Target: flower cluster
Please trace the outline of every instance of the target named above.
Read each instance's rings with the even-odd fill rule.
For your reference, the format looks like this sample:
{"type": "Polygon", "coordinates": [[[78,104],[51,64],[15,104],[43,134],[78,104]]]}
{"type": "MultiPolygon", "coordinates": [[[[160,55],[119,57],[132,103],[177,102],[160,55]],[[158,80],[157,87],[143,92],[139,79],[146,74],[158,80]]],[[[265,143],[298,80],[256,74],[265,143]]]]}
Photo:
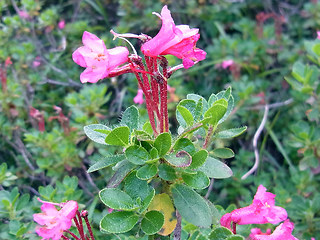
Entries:
{"type": "Polygon", "coordinates": [[[276,224],[285,220],[287,220],[276,228],[272,234],[270,229],[266,233],[262,233],[260,229],[256,228],[252,229],[250,237],[251,240],[274,240],[281,239],[296,240],[296,238],[291,235],[294,225],[287,218],[287,214],[286,210],[282,208],[275,205],[275,199],[276,195],[270,192],[266,192],[266,188],[262,185],[260,185],[257,190],[257,192],[254,197],[252,204],[246,207],[236,209],[230,213],[223,215],[220,221],[221,225],[230,229],[231,229],[231,223],[233,223],[233,232],[236,233],[236,224],[242,225],[251,224],[262,224],[269,223],[276,224]]]}
{"type": "Polygon", "coordinates": [[[111,30],[112,34],[116,37],[128,41],[124,38],[138,38],[143,42],[141,49],[143,54],[143,58],[137,55],[136,51],[131,44],[134,54],[129,56],[129,50],[125,47],[116,47],[111,49],[107,49],[103,41],[93,34],[85,31],[82,38],[83,45],[74,52],[72,56],[73,60],[79,65],[86,68],[80,75],[80,79],[82,83],[90,82],[95,83],[104,78],[117,76],[129,72],[134,73],[138,81],[139,87],[138,93],[134,100],[135,103],[141,104],[144,102],[143,93],[145,97],[146,106],[152,128],[155,135],[164,132],[168,132],[169,125],[168,121],[167,102],[167,98],[168,88],[167,83],[168,79],[175,70],[182,68],[189,68],[199,61],[204,60],[206,56],[206,52],[196,47],[196,44],[200,37],[199,30],[185,25],[175,25],[167,6],[162,7],[161,14],[155,13],[162,21],[162,26],[158,34],[153,38],[143,34],[137,35],[129,33],[125,34],[118,34],[111,30]],[[182,65],[170,68],[164,55],[173,55],[182,60],[182,65]]]}

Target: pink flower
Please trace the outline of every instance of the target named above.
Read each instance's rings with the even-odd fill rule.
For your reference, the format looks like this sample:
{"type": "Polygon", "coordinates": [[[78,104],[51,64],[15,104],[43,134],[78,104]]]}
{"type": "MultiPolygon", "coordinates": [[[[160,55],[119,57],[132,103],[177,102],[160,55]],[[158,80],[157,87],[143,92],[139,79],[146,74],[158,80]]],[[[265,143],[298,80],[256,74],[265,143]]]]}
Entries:
{"type": "Polygon", "coordinates": [[[84,83],[88,82],[95,83],[101,79],[107,77],[110,72],[115,69],[120,65],[126,62],[128,58],[129,52],[126,47],[116,47],[111,49],[107,49],[103,41],[93,34],[86,31],[83,34],[82,41],[84,46],[80,47],[73,53],[72,57],[74,62],[81,66],[87,68],[81,73],[80,78],[81,82],[84,83]]]}
{"type": "Polygon", "coordinates": [[[65,203],[60,204],[42,201],[39,198],[38,200],[44,204],[41,207],[42,213],[32,215],[35,222],[36,222],[43,227],[36,227],[36,233],[44,239],[59,240],[63,234],[64,231],[69,229],[72,224],[72,220],[75,216],[78,209],[78,205],[76,201],[69,201],[65,203]],[[62,207],[59,211],[56,209],[55,205],[62,207]]]}
{"type": "Polygon", "coordinates": [[[231,60],[227,60],[223,61],[221,65],[223,69],[226,69],[235,63],[234,62],[231,58],[231,60]]]}
{"type": "Polygon", "coordinates": [[[320,31],[317,31],[317,39],[320,39],[320,31]]]}
{"type": "Polygon", "coordinates": [[[27,11],[23,11],[22,9],[22,11],[18,11],[18,15],[23,19],[29,19],[30,17],[30,16],[27,11]]]}
{"type": "Polygon", "coordinates": [[[58,23],[58,28],[60,29],[64,29],[65,27],[65,21],[64,20],[60,20],[58,23]]]}
{"type": "Polygon", "coordinates": [[[143,96],[143,91],[142,89],[138,89],[137,95],[135,96],[133,100],[135,102],[133,103],[140,104],[140,105],[143,104],[144,101],[143,96]]]}
{"type": "Polygon", "coordinates": [[[249,238],[251,240],[283,240],[281,239],[290,240],[299,240],[293,236],[292,237],[292,232],[294,228],[294,224],[288,219],[286,221],[282,223],[276,228],[272,234],[271,233],[270,229],[268,229],[266,233],[262,233],[260,229],[256,228],[252,229],[249,238]]]}
{"type": "Polygon", "coordinates": [[[162,21],[162,26],[158,34],[152,39],[143,44],[141,48],[142,51],[146,56],[155,57],[159,55],[165,55],[170,54],[182,59],[184,68],[189,68],[194,65],[194,62],[204,60],[206,56],[206,52],[200,49],[195,47],[196,43],[200,37],[199,30],[195,28],[191,29],[188,25],[180,25],[176,26],[166,5],[161,10],[161,15],[155,13],[162,21]]]}
{"type": "Polygon", "coordinates": [[[39,110],[32,107],[30,107],[29,112],[30,116],[36,120],[38,124],[38,129],[40,132],[44,132],[45,130],[45,123],[43,114],[42,113],[41,114],[39,110]]]}
{"type": "Polygon", "coordinates": [[[251,205],[235,210],[230,213],[223,215],[220,221],[221,225],[230,229],[231,222],[241,225],[250,224],[262,224],[269,223],[276,224],[287,219],[287,214],[286,210],[282,208],[275,205],[275,199],[274,201],[276,195],[269,192],[266,192],[266,188],[264,186],[260,185],[255,196],[251,205]]]}

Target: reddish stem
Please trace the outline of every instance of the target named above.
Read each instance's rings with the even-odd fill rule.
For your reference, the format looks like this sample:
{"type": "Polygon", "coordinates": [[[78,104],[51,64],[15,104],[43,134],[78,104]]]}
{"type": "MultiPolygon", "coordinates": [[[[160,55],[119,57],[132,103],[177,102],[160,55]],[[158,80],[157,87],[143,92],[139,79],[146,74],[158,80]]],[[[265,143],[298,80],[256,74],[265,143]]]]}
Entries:
{"type": "Polygon", "coordinates": [[[69,238],[63,235],[61,237],[65,240],[71,240],[69,238]]]}
{"type": "Polygon", "coordinates": [[[168,132],[168,118],[167,101],[167,83],[165,79],[164,79],[162,83],[161,82],[160,87],[161,105],[162,122],[164,125],[164,127],[162,127],[161,132],[168,132]]]}
{"type": "Polygon", "coordinates": [[[234,221],[232,225],[233,227],[233,233],[236,234],[236,223],[234,221]]]}
{"type": "Polygon", "coordinates": [[[121,67],[119,67],[111,71],[108,75],[108,77],[113,77],[121,75],[127,73],[131,73],[132,71],[131,66],[130,68],[130,64],[127,64],[121,67]]]}
{"type": "Polygon", "coordinates": [[[63,231],[69,234],[74,238],[77,240],[80,240],[80,238],[78,237],[73,233],[68,230],[63,231]]]}
{"type": "Polygon", "coordinates": [[[85,220],[85,222],[87,226],[87,228],[89,232],[91,240],[95,240],[94,237],[91,227],[90,223],[89,223],[87,215],[83,215],[83,217],[85,220]]]}
{"type": "Polygon", "coordinates": [[[81,223],[82,228],[81,228],[77,218],[77,217],[76,215],[73,219],[80,235],[81,240],[85,240],[83,229],[82,222],[81,223]]]}
{"type": "Polygon", "coordinates": [[[6,93],[7,91],[7,82],[6,69],[4,68],[0,68],[0,74],[2,89],[3,93],[6,93]]]}
{"type": "MultiPolygon", "coordinates": [[[[146,106],[149,117],[150,123],[152,128],[155,135],[156,136],[158,134],[157,131],[154,119],[154,115],[152,109],[150,105],[151,101],[151,99],[149,99],[149,95],[145,88],[145,87],[139,74],[135,71],[133,71],[138,81],[139,86],[143,91],[145,95],[146,101],[146,106]]],[[[132,64],[131,67],[134,68],[133,63],[130,64],[132,64]]]]}

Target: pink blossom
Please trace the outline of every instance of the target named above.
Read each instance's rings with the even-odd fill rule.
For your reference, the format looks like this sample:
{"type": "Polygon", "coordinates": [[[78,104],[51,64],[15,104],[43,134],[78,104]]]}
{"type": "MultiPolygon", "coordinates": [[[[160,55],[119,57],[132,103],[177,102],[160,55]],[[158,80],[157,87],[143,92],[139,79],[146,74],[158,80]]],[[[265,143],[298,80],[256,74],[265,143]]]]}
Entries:
{"type": "Polygon", "coordinates": [[[257,228],[251,229],[251,233],[249,237],[250,240],[283,240],[281,239],[290,240],[299,240],[293,236],[292,237],[292,232],[294,228],[294,224],[288,219],[286,221],[282,223],[276,228],[272,234],[271,233],[271,232],[269,228],[266,233],[262,233],[260,229],[257,228]]]}
{"type": "Polygon", "coordinates": [[[320,39],[320,31],[317,31],[317,39],[320,39]]]}
{"type": "Polygon", "coordinates": [[[18,15],[23,19],[29,19],[30,17],[30,16],[27,11],[20,10],[22,11],[18,11],[18,15]]]}
{"type": "Polygon", "coordinates": [[[158,34],[152,39],[143,44],[141,48],[142,51],[146,56],[155,57],[159,55],[165,55],[170,54],[182,59],[184,68],[189,68],[194,65],[194,62],[204,60],[206,56],[206,52],[200,49],[195,47],[196,43],[200,37],[199,30],[195,28],[191,29],[188,25],[180,25],[176,26],[166,5],[161,10],[161,15],[155,13],[162,21],[162,26],[158,34]]]}
{"type": "Polygon", "coordinates": [[[73,53],[72,57],[74,62],[81,66],[87,68],[80,74],[80,79],[82,83],[90,82],[91,83],[95,83],[100,80],[108,76],[111,71],[115,69],[120,65],[124,63],[128,60],[129,50],[125,47],[116,47],[111,49],[107,49],[103,41],[93,34],[86,31],[83,34],[82,41],[84,46],[80,47],[73,53]]]}
{"type": "Polygon", "coordinates": [[[135,96],[133,100],[135,102],[133,103],[140,104],[140,105],[143,104],[144,101],[143,96],[143,91],[142,89],[138,89],[137,95],[135,96]]]}
{"type": "Polygon", "coordinates": [[[65,21],[64,20],[60,20],[58,23],[58,28],[60,29],[64,29],[65,27],[65,21]]]}
{"type": "Polygon", "coordinates": [[[45,123],[43,114],[42,113],[41,114],[39,110],[32,107],[30,107],[29,111],[30,117],[34,118],[37,121],[38,125],[38,129],[40,132],[44,132],[45,130],[45,123]]]}
{"type": "Polygon", "coordinates": [[[226,69],[234,64],[234,62],[231,58],[231,60],[227,60],[223,61],[221,65],[223,69],[226,69]]]}
{"type": "Polygon", "coordinates": [[[33,214],[33,218],[35,222],[42,226],[36,228],[36,233],[44,239],[59,240],[63,234],[64,231],[69,229],[72,224],[72,220],[75,216],[78,209],[78,205],[76,201],[70,201],[61,204],[42,201],[37,199],[43,203],[41,207],[42,213],[33,214]],[[55,206],[59,206],[62,208],[59,210],[57,210],[55,206]]]}
{"type": "Polygon", "coordinates": [[[269,223],[276,224],[287,219],[287,214],[286,210],[282,208],[275,205],[275,197],[276,195],[269,192],[266,192],[266,188],[261,185],[258,188],[257,192],[254,197],[252,204],[246,207],[241,208],[235,210],[230,213],[223,215],[220,221],[221,225],[230,229],[231,222],[241,225],[250,224],[262,224],[269,223]]]}
{"type": "Polygon", "coordinates": [[[12,65],[11,57],[7,57],[5,61],[5,67],[9,67],[7,66],[12,65]]]}

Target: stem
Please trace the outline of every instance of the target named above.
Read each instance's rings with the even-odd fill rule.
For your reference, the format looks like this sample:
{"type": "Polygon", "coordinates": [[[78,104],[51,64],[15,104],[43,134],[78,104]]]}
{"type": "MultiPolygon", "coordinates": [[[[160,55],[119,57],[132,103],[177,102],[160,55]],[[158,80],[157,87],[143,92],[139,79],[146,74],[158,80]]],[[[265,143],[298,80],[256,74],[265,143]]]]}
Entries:
{"type": "Polygon", "coordinates": [[[205,141],[203,145],[203,148],[206,149],[207,149],[208,146],[212,135],[213,134],[213,130],[214,130],[212,125],[210,125],[208,131],[205,141]]]}
{"type": "Polygon", "coordinates": [[[236,234],[236,223],[234,222],[232,223],[233,229],[233,233],[236,234]]]}
{"type": "MultiPolygon", "coordinates": [[[[77,217],[76,215],[73,219],[80,235],[81,239],[81,240],[85,240],[84,234],[83,231],[83,227],[81,228],[77,218],[77,217]]],[[[82,226],[82,223],[81,224],[82,226]]]]}
{"type": "Polygon", "coordinates": [[[88,220],[87,214],[82,214],[82,216],[84,219],[88,230],[90,235],[91,240],[95,240],[91,227],[91,226],[88,220]]]}
{"type": "MultiPolygon", "coordinates": [[[[146,106],[150,122],[152,128],[155,135],[156,136],[158,135],[157,130],[155,124],[153,111],[151,109],[149,95],[146,90],[141,78],[139,74],[135,71],[133,71],[138,81],[139,87],[143,90],[146,100],[146,106]]],[[[132,62],[131,65],[132,69],[134,66],[132,66],[133,64],[132,62]]]]}
{"type": "Polygon", "coordinates": [[[71,240],[69,238],[63,235],[61,237],[65,240],[71,240]]]}
{"type": "Polygon", "coordinates": [[[180,240],[181,238],[181,217],[180,213],[176,210],[177,223],[174,231],[174,238],[172,239],[176,240],[180,240]]]}
{"type": "Polygon", "coordinates": [[[80,240],[80,238],[78,237],[73,233],[68,230],[63,231],[69,234],[74,238],[77,240],[80,240]]]}
{"type": "Polygon", "coordinates": [[[129,64],[127,64],[121,67],[118,67],[110,72],[108,75],[108,77],[113,77],[121,75],[127,73],[131,73],[132,71],[132,70],[129,64]]]}

